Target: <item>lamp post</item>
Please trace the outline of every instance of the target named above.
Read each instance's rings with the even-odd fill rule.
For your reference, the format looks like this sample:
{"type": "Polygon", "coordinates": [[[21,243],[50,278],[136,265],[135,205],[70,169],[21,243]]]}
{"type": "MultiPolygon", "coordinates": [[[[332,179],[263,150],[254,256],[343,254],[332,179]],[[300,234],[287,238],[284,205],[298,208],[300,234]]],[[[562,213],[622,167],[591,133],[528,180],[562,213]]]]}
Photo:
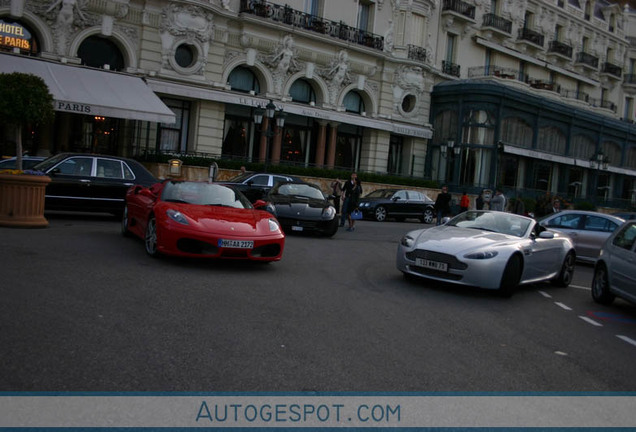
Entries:
{"type": "Polygon", "coordinates": [[[264,116],[267,118],[265,129],[261,128],[261,132],[265,139],[265,146],[264,151],[261,151],[265,171],[267,171],[270,156],[269,146],[270,148],[270,140],[281,132],[285,122],[286,114],[284,113],[282,108],[277,110],[275,105],[271,99],[268,104],[264,108],[260,106],[255,109],[254,116],[254,123],[258,125],[262,125],[264,116]],[[275,120],[276,130],[273,129],[273,124],[275,120]]]}
{"type": "MultiPolygon", "coordinates": [[[[604,200],[606,200],[609,188],[609,185],[601,186],[599,184],[600,176],[600,172],[607,170],[610,162],[609,157],[605,156],[601,149],[590,158],[590,167],[596,170],[596,191],[603,189],[604,191],[604,200]]],[[[599,193],[595,193],[595,201],[597,198],[599,193]]]]}

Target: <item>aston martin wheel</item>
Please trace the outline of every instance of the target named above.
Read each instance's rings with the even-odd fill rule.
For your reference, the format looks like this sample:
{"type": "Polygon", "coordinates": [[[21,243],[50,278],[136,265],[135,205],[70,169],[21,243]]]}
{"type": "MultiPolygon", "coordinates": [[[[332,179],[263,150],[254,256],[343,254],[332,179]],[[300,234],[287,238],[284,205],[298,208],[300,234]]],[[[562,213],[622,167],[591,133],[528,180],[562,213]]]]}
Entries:
{"type": "Polygon", "coordinates": [[[612,303],[615,297],[615,295],[610,292],[607,271],[605,264],[599,262],[596,266],[592,282],[592,287],[591,291],[593,300],[598,303],[608,305],[612,303]]]}
{"type": "Polygon", "coordinates": [[[509,260],[504,270],[501,281],[500,286],[499,292],[502,296],[509,297],[513,294],[517,287],[521,276],[522,265],[521,258],[517,255],[513,255],[509,260]]]}
{"type": "Polygon", "coordinates": [[[129,207],[125,206],[122,213],[121,226],[121,231],[122,235],[126,236],[130,236],[129,225],[128,212],[128,208],[129,207]]]}
{"type": "Polygon", "coordinates": [[[566,287],[572,282],[575,266],[575,256],[573,252],[569,252],[566,256],[563,262],[559,276],[551,281],[554,285],[562,287],[566,287]]]}
{"type": "Polygon", "coordinates": [[[374,214],[376,221],[382,222],[386,220],[387,216],[387,212],[386,208],[382,206],[378,206],[375,210],[374,214]]]}
{"type": "Polygon", "coordinates": [[[422,222],[427,224],[431,224],[432,223],[435,216],[434,215],[433,211],[430,209],[426,209],[424,212],[422,219],[422,222]]]}
{"type": "Polygon", "coordinates": [[[146,251],[150,256],[157,257],[159,254],[157,243],[157,239],[156,220],[154,216],[151,216],[147,224],[145,235],[145,247],[146,251]]]}

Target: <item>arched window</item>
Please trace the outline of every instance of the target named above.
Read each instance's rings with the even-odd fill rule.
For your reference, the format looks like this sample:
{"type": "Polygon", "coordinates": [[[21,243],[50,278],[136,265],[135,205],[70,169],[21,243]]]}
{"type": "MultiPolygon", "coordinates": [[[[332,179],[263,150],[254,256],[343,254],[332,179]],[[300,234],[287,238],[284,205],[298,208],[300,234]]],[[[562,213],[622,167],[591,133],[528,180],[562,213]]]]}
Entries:
{"type": "Polygon", "coordinates": [[[30,27],[7,17],[0,17],[0,29],[4,29],[0,33],[0,50],[5,51],[11,51],[18,49],[21,54],[35,54],[40,51],[39,44],[34,32],[30,28],[30,27]]]}
{"type": "Polygon", "coordinates": [[[364,102],[360,94],[354,91],[351,91],[344,96],[343,104],[347,112],[350,112],[360,114],[366,111],[365,108],[364,102]]]}
{"type": "Polygon", "coordinates": [[[532,127],[522,119],[517,117],[511,117],[503,119],[501,127],[501,140],[506,144],[524,148],[532,148],[533,132],[532,127]]]}
{"type": "Polygon", "coordinates": [[[450,139],[454,141],[457,129],[457,119],[458,115],[456,110],[446,110],[436,114],[434,121],[434,130],[436,131],[433,138],[434,144],[439,144],[445,142],[450,139]]]}
{"type": "Polygon", "coordinates": [[[255,74],[248,67],[239,66],[231,72],[228,79],[231,89],[230,90],[248,93],[251,91],[259,95],[260,91],[260,84],[255,74]]]}
{"type": "Polygon", "coordinates": [[[293,83],[290,89],[290,93],[293,102],[297,102],[302,103],[309,104],[312,102],[316,103],[316,96],[312,86],[308,81],[303,79],[299,79],[293,83]]]}
{"type": "Polygon", "coordinates": [[[601,147],[603,152],[605,156],[608,160],[610,165],[617,166],[621,166],[621,148],[619,144],[615,142],[608,141],[603,142],[601,147]]]}
{"type": "Polygon", "coordinates": [[[589,136],[583,135],[575,135],[571,140],[571,145],[570,154],[572,157],[586,161],[590,159],[594,155],[596,151],[596,147],[594,142],[589,136]]]}
{"type": "Polygon", "coordinates": [[[564,155],[566,148],[566,137],[560,129],[554,126],[550,126],[546,127],[540,128],[538,132],[537,149],[553,154],[564,155]]]}
{"type": "Polygon", "coordinates": [[[471,144],[490,145],[494,144],[494,133],[495,123],[494,116],[489,111],[483,110],[471,110],[466,113],[464,120],[463,137],[462,142],[471,144]]]}
{"type": "Polygon", "coordinates": [[[126,68],[124,58],[118,46],[110,39],[98,36],[90,36],[82,42],[78,50],[78,57],[80,57],[84,65],[97,68],[103,68],[106,64],[110,70],[118,71],[122,71],[126,68]]]}
{"type": "Polygon", "coordinates": [[[627,150],[626,155],[626,164],[625,162],[626,167],[632,169],[636,169],[636,146],[633,146],[627,150]]]}

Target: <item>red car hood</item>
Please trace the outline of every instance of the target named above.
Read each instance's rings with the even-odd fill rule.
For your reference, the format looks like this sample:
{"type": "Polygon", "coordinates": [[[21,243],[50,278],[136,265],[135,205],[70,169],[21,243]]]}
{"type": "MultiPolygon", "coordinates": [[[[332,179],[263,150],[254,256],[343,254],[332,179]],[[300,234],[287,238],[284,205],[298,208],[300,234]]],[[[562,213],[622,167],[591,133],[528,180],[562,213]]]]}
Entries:
{"type": "Polygon", "coordinates": [[[199,205],[178,203],[168,203],[162,202],[161,207],[164,212],[170,209],[176,210],[182,213],[189,220],[191,228],[195,228],[209,232],[214,232],[220,235],[243,236],[241,235],[269,234],[269,228],[266,223],[264,231],[259,222],[268,220],[274,216],[265,211],[252,209],[240,209],[228,207],[199,205]]]}

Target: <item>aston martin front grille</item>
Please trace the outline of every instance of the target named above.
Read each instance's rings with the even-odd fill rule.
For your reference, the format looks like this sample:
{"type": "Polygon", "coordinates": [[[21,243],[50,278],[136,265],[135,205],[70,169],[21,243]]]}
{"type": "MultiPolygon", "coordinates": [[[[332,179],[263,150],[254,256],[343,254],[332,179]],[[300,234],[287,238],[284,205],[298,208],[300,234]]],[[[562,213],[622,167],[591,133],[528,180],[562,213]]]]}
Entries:
{"type": "MultiPolygon", "coordinates": [[[[406,257],[411,261],[415,261],[417,257],[428,260],[445,263],[447,264],[449,269],[464,270],[468,267],[466,263],[459,261],[455,256],[448,254],[420,249],[416,249],[416,250],[406,253],[406,257]]],[[[429,269],[425,271],[430,272],[429,269]]]]}

